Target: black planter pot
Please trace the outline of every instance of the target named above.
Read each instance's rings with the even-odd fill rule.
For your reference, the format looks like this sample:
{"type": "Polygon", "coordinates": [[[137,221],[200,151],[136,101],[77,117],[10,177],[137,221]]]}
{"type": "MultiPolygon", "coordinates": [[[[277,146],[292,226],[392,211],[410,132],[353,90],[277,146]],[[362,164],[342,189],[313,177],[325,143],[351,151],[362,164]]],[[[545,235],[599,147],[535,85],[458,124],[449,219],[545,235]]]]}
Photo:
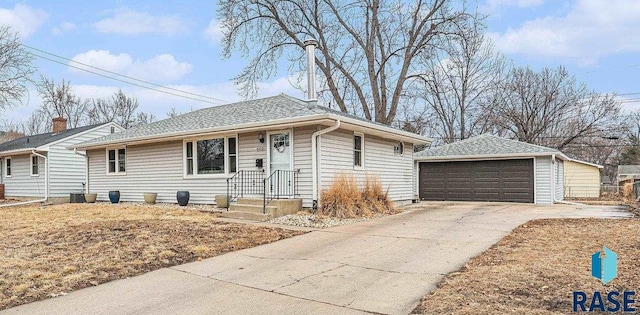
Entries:
{"type": "Polygon", "coordinates": [[[190,195],[189,191],[177,191],[177,201],[180,206],[185,206],[187,205],[189,201],[190,195]]]}
{"type": "Polygon", "coordinates": [[[119,203],[120,197],[120,192],[118,191],[109,191],[109,198],[110,202],[116,204],[114,203],[119,203]]]}

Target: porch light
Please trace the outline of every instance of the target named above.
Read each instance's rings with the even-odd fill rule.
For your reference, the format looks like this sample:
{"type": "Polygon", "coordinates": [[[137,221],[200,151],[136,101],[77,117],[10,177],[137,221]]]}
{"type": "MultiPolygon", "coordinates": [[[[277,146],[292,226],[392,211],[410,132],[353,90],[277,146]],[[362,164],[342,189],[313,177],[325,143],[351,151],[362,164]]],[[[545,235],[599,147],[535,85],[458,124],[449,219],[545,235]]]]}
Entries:
{"type": "Polygon", "coordinates": [[[264,143],[265,139],[264,141],[264,135],[265,134],[261,133],[258,135],[258,139],[260,143],[264,143]]]}

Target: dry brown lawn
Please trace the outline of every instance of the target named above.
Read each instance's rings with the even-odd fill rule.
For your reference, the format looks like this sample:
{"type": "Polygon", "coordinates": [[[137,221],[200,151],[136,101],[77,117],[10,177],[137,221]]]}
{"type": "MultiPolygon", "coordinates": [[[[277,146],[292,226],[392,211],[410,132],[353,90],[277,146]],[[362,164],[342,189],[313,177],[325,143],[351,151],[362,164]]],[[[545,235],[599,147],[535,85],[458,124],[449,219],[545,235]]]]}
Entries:
{"type": "Polygon", "coordinates": [[[484,253],[474,258],[458,272],[450,274],[441,282],[436,290],[425,297],[413,313],[439,314],[572,314],[572,292],[578,290],[586,292],[590,298],[594,291],[607,292],[614,290],[621,292],[628,290],[640,292],[640,219],[605,220],[601,219],[553,219],[532,221],[519,227],[484,253]],[[591,277],[591,254],[601,250],[604,245],[618,254],[618,277],[605,286],[596,279],[591,277]]]}
{"type": "Polygon", "coordinates": [[[298,235],[302,232],[240,224],[227,223],[215,220],[215,214],[189,210],[164,209],[156,207],[129,205],[91,204],[65,204],[45,207],[31,206],[0,208],[0,309],[59,295],[64,295],[73,290],[139,274],[165,267],[193,261],[298,235]]]}

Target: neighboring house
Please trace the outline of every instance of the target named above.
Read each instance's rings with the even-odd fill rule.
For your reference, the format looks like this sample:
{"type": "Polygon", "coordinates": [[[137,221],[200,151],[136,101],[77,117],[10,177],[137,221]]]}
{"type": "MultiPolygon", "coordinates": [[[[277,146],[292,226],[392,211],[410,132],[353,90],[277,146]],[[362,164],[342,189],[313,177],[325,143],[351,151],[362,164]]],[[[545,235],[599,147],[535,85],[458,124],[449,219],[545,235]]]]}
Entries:
{"type": "Polygon", "coordinates": [[[87,176],[85,158],[82,152],[75,152],[66,148],[81,142],[106,135],[124,129],[114,123],[107,123],[70,129],[66,129],[66,118],[55,118],[53,122],[53,132],[23,137],[0,144],[0,184],[4,185],[5,197],[48,198],[69,198],[69,193],[81,193],[87,176]]]}
{"type": "Polygon", "coordinates": [[[579,160],[572,159],[564,162],[564,189],[566,198],[600,198],[601,180],[600,170],[603,169],[603,166],[579,160]]]}
{"type": "Polygon", "coordinates": [[[550,204],[563,199],[564,169],[564,162],[570,159],[562,153],[555,149],[539,146],[486,134],[415,153],[415,171],[418,179],[416,190],[421,200],[487,201],[499,201],[550,204]]]}
{"type": "Polygon", "coordinates": [[[617,182],[620,187],[626,183],[633,183],[636,181],[640,180],[640,165],[619,165],[617,175],[617,182]]]}
{"type": "Polygon", "coordinates": [[[391,199],[399,204],[411,202],[413,196],[412,189],[413,145],[430,143],[428,138],[373,122],[317,105],[314,101],[307,102],[282,94],[277,96],[206,108],[82,143],[74,147],[88,152],[89,173],[88,190],[98,194],[98,200],[108,200],[108,191],[119,190],[123,201],[142,201],[144,192],[157,193],[158,202],[176,202],[176,191],[190,191],[190,203],[215,204],[215,195],[227,195],[227,179],[231,190],[262,198],[264,193],[302,198],[304,207],[312,207],[319,197],[321,191],[331,185],[335,175],[346,173],[361,179],[367,174],[378,176],[391,199]],[[262,184],[268,178],[266,189],[262,184]]]}

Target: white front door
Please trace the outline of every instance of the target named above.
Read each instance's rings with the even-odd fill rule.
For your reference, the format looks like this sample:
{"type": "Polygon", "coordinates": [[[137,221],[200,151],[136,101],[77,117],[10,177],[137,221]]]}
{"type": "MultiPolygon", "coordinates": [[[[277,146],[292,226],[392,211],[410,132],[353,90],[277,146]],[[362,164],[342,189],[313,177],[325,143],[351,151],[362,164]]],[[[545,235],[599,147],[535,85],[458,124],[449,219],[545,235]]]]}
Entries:
{"type": "MultiPolygon", "coordinates": [[[[292,169],[292,148],[290,140],[290,132],[280,132],[269,134],[269,168],[268,170],[269,174],[273,174],[276,170],[289,171],[292,169]]],[[[282,173],[276,174],[271,178],[269,189],[271,193],[276,193],[282,195],[288,195],[288,190],[286,187],[287,178],[289,174],[280,172],[282,173]]]]}

